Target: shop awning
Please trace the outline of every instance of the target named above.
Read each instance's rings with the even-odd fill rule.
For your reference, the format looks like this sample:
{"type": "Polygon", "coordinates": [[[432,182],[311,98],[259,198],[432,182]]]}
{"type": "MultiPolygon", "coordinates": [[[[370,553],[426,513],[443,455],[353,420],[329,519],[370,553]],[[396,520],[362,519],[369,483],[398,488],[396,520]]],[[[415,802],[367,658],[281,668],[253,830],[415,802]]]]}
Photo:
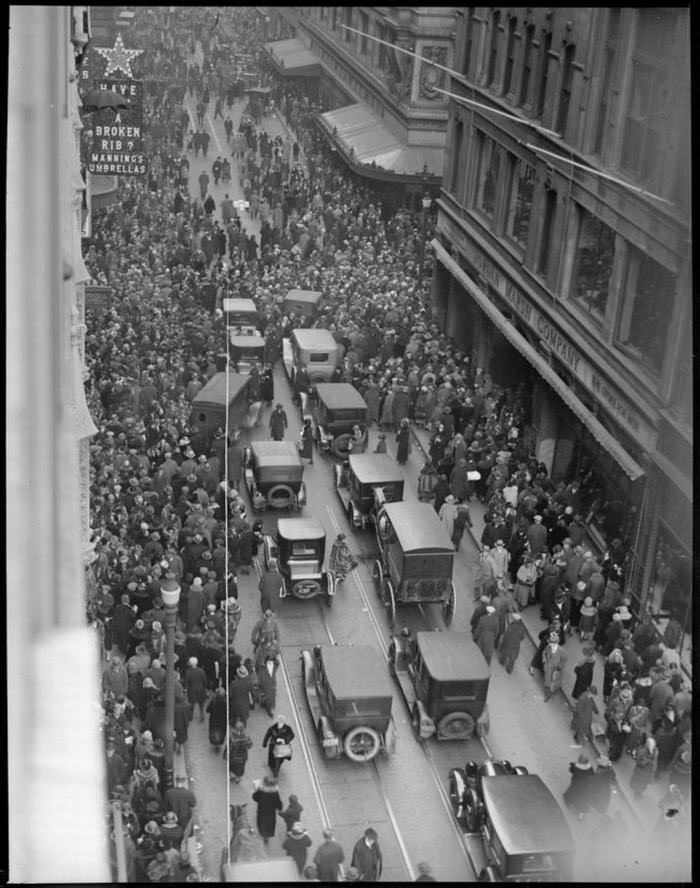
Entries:
{"type": "Polygon", "coordinates": [[[295,38],[276,41],[265,44],[265,48],[269,54],[279,73],[285,76],[311,76],[320,74],[320,62],[318,57],[299,40],[295,38]]]}
{"type": "Polygon", "coordinates": [[[442,177],[445,149],[406,145],[397,137],[363,103],[356,103],[318,115],[321,124],[346,153],[351,154],[353,161],[363,164],[372,164],[394,173],[406,175],[423,174],[442,177]]]}
{"type": "Polygon", "coordinates": [[[597,441],[615,460],[629,478],[634,481],[643,476],[644,471],[615,438],[586,407],[561,378],[538,353],[522,334],[517,331],[488,297],[449,254],[438,240],[432,240],[431,245],[438,260],[458,279],[460,283],[499,330],[530,363],[581,421],[597,441]]]}

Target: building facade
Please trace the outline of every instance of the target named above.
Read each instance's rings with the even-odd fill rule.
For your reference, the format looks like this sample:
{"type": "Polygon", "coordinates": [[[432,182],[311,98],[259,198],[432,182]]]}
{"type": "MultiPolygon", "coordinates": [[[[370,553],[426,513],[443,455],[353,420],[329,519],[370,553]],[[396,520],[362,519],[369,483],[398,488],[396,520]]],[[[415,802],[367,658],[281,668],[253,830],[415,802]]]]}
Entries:
{"type": "Polygon", "coordinates": [[[431,186],[437,195],[444,167],[448,98],[437,90],[447,88],[448,74],[429,62],[452,68],[457,7],[264,7],[260,9],[267,19],[268,47],[276,73],[291,80],[303,75],[305,93],[316,100],[320,108],[319,125],[354,172],[372,179],[408,185],[408,193],[418,197],[431,186]],[[422,61],[400,50],[415,52],[422,61]]]}
{"type": "Polygon", "coordinates": [[[100,720],[94,706],[100,699],[100,645],[95,631],[86,624],[84,558],[90,540],[87,522],[88,442],[95,429],[87,407],[83,385],[85,267],[82,259],[80,238],[85,184],[80,171],[79,141],[81,126],[75,64],[87,41],[89,28],[87,8],[64,6],[14,6],[10,10],[7,175],[7,325],[6,360],[8,631],[8,783],[10,880],[16,882],[101,882],[109,880],[109,856],[104,825],[105,774],[100,720]]]}
{"type": "Polygon", "coordinates": [[[436,314],[443,326],[499,383],[524,386],[529,404],[529,431],[534,451],[555,479],[578,477],[583,481],[581,509],[592,539],[603,552],[617,537],[628,551],[626,583],[637,610],[650,609],[660,620],[675,614],[690,632],[691,590],[691,285],[689,209],[689,14],[686,8],[473,8],[460,9],[450,90],[455,95],[450,108],[447,159],[434,246],[437,261],[433,290],[436,314]]]}

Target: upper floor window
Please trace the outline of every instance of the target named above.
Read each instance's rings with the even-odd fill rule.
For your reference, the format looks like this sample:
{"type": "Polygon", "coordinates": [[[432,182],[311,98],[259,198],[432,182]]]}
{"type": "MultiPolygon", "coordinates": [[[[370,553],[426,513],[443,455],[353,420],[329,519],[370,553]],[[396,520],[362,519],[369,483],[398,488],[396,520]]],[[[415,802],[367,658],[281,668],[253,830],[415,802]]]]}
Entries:
{"type": "Polygon", "coordinates": [[[551,49],[552,37],[551,31],[543,34],[540,44],[539,77],[538,76],[537,95],[535,109],[536,116],[541,117],[544,110],[547,92],[550,59],[549,54],[551,49]]]}
{"type": "Polygon", "coordinates": [[[360,30],[362,31],[362,35],[360,39],[360,50],[362,54],[366,54],[368,49],[368,38],[367,36],[369,32],[369,17],[365,12],[360,12],[360,30]]]}
{"type": "Polygon", "coordinates": [[[481,147],[477,188],[476,207],[490,217],[494,215],[496,203],[496,196],[500,170],[500,153],[494,141],[488,137],[481,135],[481,147]]]}
{"type": "Polygon", "coordinates": [[[473,47],[474,29],[474,14],[475,8],[469,7],[465,9],[464,17],[465,23],[464,54],[462,68],[462,72],[465,77],[469,78],[469,72],[471,61],[473,47]]]}
{"type": "Polygon", "coordinates": [[[499,32],[500,18],[501,14],[499,10],[495,10],[492,14],[491,23],[490,41],[488,62],[487,85],[491,86],[495,83],[497,66],[499,32]]]}
{"type": "Polygon", "coordinates": [[[464,127],[462,120],[457,119],[455,123],[454,132],[450,187],[450,191],[457,200],[460,200],[463,187],[466,170],[465,158],[463,157],[464,127]]]}
{"type": "Polygon", "coordinates": [[[604,318],[608,301],[609,287],[614,262],[615,244],[615,232],[606,224],[583,208],[579,208],[579,232],[571,294],[574,299],[600,323],[604,318]]]}
{"type": "Polygon", "coordinates": [[[333,29],[337,29],[338,11],[339,7],[331,7],[331,26],[333,29]]]}
{"type": "Polygon", "coordinates": [[[602,85],[601,89],[596,130],[593,148],[594,153],[600,154],[602,150],[605,128],[612,91],[615,87],[615,64],[618,42],[620,19],[620,7],[613,7],[608,10],[607,40],[605,50],[602,85]]]}
{"type": "Polygon", "coordinates": [[[673,42],[676,19],[675,11],[656,7],[639,9],[636,46],[632,59],[632,77],[625,115],[621,157],[621,166],[649,185],[653,183],[664,162],[663,151],[664,135],[668,127],[669,101],[669,71],[674,61],[673,42]]]}
{"type": "Polygon", "coordinates": [[[564,134],[566,129],[571,99],[573,81],[575,50],[574,44],[567,44],[564,50],[562,63],[563,67],[561,86],[555,128],[557,132],[564,134]]]}
{"type": "Polygon", "coordinates": [[[507,223],[507,232],[524,250],[527,245],[530,223],[535,176],[535,171],[533,167],[521,160],[513,157],[513,173],[510,197],[509,213],[507,223]]]}
{"type": "Polygon", "coordinates": [[[677,284],[677,276],[636,248],[630,247],[618,335],[618,341],[646,367],[656,374],[660,373],[664,361],[670,323],[673,315],[677,284]]]}
{"type": "Polygon", "coordinates": [[[523,105],[527,103],[528,99],[528,94],[532,72],[533,64],[534,50],[533,43],[535,30],[534,25],[528,25],[525,30],[525,40],[523,60],[523,67],[519,91],[518,104],[523,105]]]}
{"type": "Polygon", "coordinates": [[[548,278],[552,270],[553,246],[557,238],[554,225],[556,216],[557,192],[551,188],[545,188],[544,214],[539,244],[536,267],[537,273],[544,277],[548,278]]]}
{"type": "Polygon", "coordinates": [[[516,42],[516,36],[517,20],[514,16],[509,18],[507,30],[506,53],[503,88],[502,92],[505,96],[510,92],[513,72],[516,42]]]}
{"type": "Polygon", "coordinates": [[[343,22],[346,27],[341,29],[343,38],[345,42],[350,42],[354,35],[353,32],[347,29],[352,26],[352,15],[353,7],[344,7],[343,22]]]}

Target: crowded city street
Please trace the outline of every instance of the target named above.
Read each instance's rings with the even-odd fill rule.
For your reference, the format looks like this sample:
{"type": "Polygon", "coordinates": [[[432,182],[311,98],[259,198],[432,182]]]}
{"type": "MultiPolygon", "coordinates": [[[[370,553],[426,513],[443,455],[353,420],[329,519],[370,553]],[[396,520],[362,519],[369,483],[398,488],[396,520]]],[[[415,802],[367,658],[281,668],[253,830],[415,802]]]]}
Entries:
{"type": "MultiPolygon", "coordinates": [[[[406,188],[404,177],[358,175],[358,159],[337,149],[332,128],[318,121],[332,108],[311,82],[274,63],[267,7],[129,7],[89,52],[106,100],[80,84],[85,114],[80,139],[93,164],[112,164],[106,138],[95,161],[96,133],[142,140],[147,173],[114,176],[114,198],[95,205],[82,239],[87,291],[84,331],[85,399],[95,428],[87,453],[90,543],[86,621],[99,643],[102,696],[97,716],[106,766],[104,807],[113,881],[501,881],[508,865],[515,881],[681,882],[690,881],[692,653],[688,616],[674,600],[641,609],[629,591],[639,539],[630,510],[603,492],[603,476],[587,458],[548,460],[546,422],[535,422],[526,345],[509,355],[501,342],[485,365],[477,342],[450,335],[444,266],[461,273],[438,216],[441,185],[428,187],[427,165],[406,188]],[[524,792],[497,814],[498,789],[536,777],[542,788],[543,808],[524,792]],[[128,121],[127,82],[143,101],[143,134],[128,121]],[[428,573],[440,558],[441,579],[428,573]]],[[[613,441],[607,469],[632,491],[638,466],[613,441]]],[[[599,441],[613,436],[593,422],[599,441]]],[[[278,27],[277,42],[294,37],[278,27]]]]}

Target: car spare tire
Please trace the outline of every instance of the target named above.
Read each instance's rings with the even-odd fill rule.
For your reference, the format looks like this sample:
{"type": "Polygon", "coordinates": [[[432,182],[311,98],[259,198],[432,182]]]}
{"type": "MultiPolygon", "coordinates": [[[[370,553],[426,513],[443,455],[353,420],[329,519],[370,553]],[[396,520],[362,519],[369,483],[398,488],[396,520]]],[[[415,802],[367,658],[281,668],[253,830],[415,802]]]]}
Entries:
{"type": "Polygon", "coordinates": [[[370,761],[378,754],[381,746],[380,738],[378,732],[374,729],[367,726],[357,726],[349,731],[343,741],[343,746],[346,756],[354,762],[363,763],[370,761]]]}
{"type": "Polygon", "coordinates": [[[318,595],[322,592],[322,586],[320,581],[313,579],[302,579],[293,583],[291,590],[294,597],[303,600],[312,598],[318,595]]]}
{"type": "Polygon", "coordinates": [[[439,739],[464,740],[471,738],[475,729],[475,720],[469,713],[463,712],[453,712],[443,717],[437,725],[437,734],[439,739]]]}
{"type": "Polygon", "coordinates": [[[347,457],[350,451],[350,446],[352,439],[352,434],[342,434],[333,439],[331,450],[339,457],[347,457]]]}
{"type": "Polygon", "coordinates": [[[295,495],[291,487],[286,484],[275,484],[267,493],[267,502],[274,508],[288,508],[293,503],[295,495]]]}

